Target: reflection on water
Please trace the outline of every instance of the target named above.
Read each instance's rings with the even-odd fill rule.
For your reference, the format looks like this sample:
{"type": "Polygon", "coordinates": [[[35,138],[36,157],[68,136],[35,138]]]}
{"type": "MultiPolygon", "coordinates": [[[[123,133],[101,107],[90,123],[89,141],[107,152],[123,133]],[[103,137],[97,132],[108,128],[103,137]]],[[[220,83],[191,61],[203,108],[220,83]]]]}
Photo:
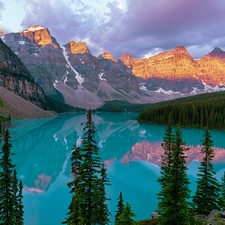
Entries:
{"type": "MultiPolygon", "coordinates": [[[[80,124],[86,121],[85,114],[64,114],[52,119],[44,119],[15,121],[13,126],[10,130],[12,138],[13,150],[15,153],[14,160],[17,165],[18,174],[24,185],[25,225],[58,225],[63,221],[71,198],[66,183],[71,179],[70,168],[70,155],[76,137],[78,144],[81,139],[83,126],[80,124]]],[[[158,193],[159,187],[157,180],[160,174],[160,162],[163,151],[161,145],[164,134],[165,126],[152,125],[139,123],[135,120],[137,114],[105,114],[101,113],[92,115],[98,130],[96,136],[99,148],[100,155],[106,165],[109,178],[112,185],[107,188],[108,196],[112,199],[109,203],[109,208],[112,214],[113,219],[118,196],[120,191],[123,191],[124,200],[130,202],[137,215],[137,219],[142,219],[149,218],[151,214],[157,207],[157,201],[156,194],[158,193]]],[[[196,186],[195,184],[197,169],[202,158],[199,152],[201,147],[200,145],[204,130],[200,129],[182,129],[183,139],[191,149],[187,153],[188,176],[191,182],[190,188],[194,191],[196,186]]],[[[224,132],[216,131],[211,131],[214,142],[214,148],[215,152],[214,163],[218,178],[221,177],[225,168],[225,143],[224,132]]]]}

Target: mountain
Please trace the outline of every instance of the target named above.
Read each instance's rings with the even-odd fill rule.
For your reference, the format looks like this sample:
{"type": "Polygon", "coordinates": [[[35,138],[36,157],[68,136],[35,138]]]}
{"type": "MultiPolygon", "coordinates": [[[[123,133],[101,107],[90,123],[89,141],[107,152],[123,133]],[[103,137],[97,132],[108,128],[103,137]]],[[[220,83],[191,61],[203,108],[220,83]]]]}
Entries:
{"type": "Polygon", "coordinates": [[[0,112],[2,116],[8,117],[10,115],[12,119],[32,118],[36,118],[51,117],[55,116],[51,113],[46,111],[26,100],[16,94],[1,86],[0,87],[0,97],[3,101],[3,107],[0,108],[0,112]]]}
{"type": "Polygon", "coordinates": [[[31,75],[18,56],[14,54],[8,46],[3,43],[1,39],[0,40],[0,86],[4,87],[10,91],[14,92],[14,93],[23,98],[33,103],[42,108],[46,108],[46,102],[43,89],[36,83],[35,82],[31,75]]]}
{"type": "Polygon", "coordinates": [[[47,28],[37,25],[16,33],[0,33],[2,39],[22,61],[30,73],[34,81],[38,83],[47,95],[56,100],[59,100],[75,107],[86,108],[90,107],[95,108],[101,107],[107,101],[112,101],[117,100],[132,103],[148,103],[157,102],[200,93],[225,90],[225,54],[220,48],[215,48],[212,52],[198,60],[193,59],[186,49],[182,46],[178,46],[170,51],[163,52],[157,55],[143,59],[133,58],[129,53],[125,53],[120,59],[115,59],[110,52],[105,52],[97,57],[92,55],[85,42],[80,42],[70,41],[64,45],[60,45],[47,28]]]}
{"type": "Polygon", "coordinates": [[[116,60],[108,53],[103,54],[99,57],[94,57],[84,42],[76,42],[72,41],[62,46],[51,35],[48,29],[41,26],[32,26],[21,32],[15,33],[9,33],[2,36],[3,41],[18,55],[25,65],[34,79],[44,90],[47,95],[57,98],[57,92],[61,93],[65,102],[73,106],[84,108],[91,106],[94,108],[101,106],[107,100],[123,100],[134,103],[149,101],[148,94],[143,95],[139,88],[139,84],[137,79],[131,72],[127,70],[124,64],[116,60]]]}
{"type": "Polygon", "coordinates": [[[130,68],[135,76],[139,77],[139,81],[142,85],[141,88],[160,92],[164,91],[170,91],[170,93],[176,92],[180,92],[184,94],[188,94],[190,93],[195,94],[208,91],[210,89],[209,91],[225,90],[225,52],[218,48],[216,48],[210,53],[202,58],[198,60],[193,59],[188,52],[183,46],[179,46],[172,50],[171,51],[163,52],[157,55],[144,59],[132,58],[129,53],[125,53],[120,59],[128,68],[130,68]]]}

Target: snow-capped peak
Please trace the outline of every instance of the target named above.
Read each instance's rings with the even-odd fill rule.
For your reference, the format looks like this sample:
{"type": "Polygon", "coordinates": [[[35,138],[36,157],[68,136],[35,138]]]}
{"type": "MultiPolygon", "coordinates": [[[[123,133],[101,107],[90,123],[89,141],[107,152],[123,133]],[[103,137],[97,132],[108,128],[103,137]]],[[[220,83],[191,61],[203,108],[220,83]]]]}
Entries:
{"type": "Polygon", "coordinates": [[[42,26],[36,25],[32,26],[31,26],[26,29],[26,31],[32,31],[33,32],[39,30],[46,29],[42,26]]]}

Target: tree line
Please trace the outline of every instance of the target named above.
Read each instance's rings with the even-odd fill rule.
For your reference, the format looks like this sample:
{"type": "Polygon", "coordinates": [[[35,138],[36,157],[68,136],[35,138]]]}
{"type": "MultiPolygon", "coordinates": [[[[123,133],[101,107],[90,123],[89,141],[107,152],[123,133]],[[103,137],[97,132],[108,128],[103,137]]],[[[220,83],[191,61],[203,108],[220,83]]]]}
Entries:
{"type": "Polygon", "coordinates": [[[224,118],[225,110],[225,97],[224,92],[217,94],[207,94],[193,98],[190,97],[171,101],[153,105],[153,106],[141,112],[138,117],[138,120],[148,122],[155,124],[162,124],[167,125],[169,120],[173,125],[179,125],[187,127],[199,127],[203,128],[206,127],[210,129],[214,129],[225,130],[225,116],[224,118]]]}

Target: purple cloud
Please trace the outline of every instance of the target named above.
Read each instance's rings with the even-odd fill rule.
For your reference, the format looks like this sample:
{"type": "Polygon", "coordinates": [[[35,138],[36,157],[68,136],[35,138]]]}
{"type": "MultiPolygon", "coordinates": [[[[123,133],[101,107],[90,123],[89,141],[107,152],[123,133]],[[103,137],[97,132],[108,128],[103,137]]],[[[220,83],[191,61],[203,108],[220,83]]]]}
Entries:
{"type": "Polygon", "coordinates": [[[27,13],[22,23],[23,28],[37,24],[48,27],[52,35],[62,44],[64,44],[71,40],[80,41],[86,41],[93,55],[97,55],[104,51],[110,51],[115,58],[119,58],[126,52],[130,52],[133,57],[143,57],[147,54],[152,53],[157,49],[169,50],[179,45],[184,45],[196,59],[211,51],[216,46],[220,47],[225,50],[225,31],[224,27],[225,21],[225,0],[219,0],[214,1],[206,0],[150,0],[143,0],[139,1],[135,0],[127,0],[127,6],[125,11],[118,7],[119,2],[113,1],[107,3],[107,9],[102,18],[91,9],[91,6],[86,5],[80,0],[71,0],[70,5],[66,4],[61,0],[53,1],[41,1],[29,0],[27,3],[27,13]]]}

